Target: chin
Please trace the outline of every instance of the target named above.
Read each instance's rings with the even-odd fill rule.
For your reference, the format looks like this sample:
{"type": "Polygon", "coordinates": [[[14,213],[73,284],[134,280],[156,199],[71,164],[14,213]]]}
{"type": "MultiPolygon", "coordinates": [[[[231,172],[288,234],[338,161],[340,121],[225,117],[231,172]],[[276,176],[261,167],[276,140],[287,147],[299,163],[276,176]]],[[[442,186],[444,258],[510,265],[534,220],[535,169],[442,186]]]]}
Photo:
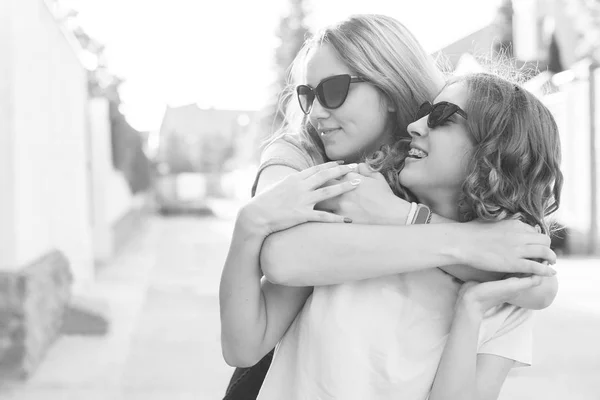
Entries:
{"type": "Polygon", "coordinates": [[[347,161],[353,156],[347,152],[335,147],[336,146],[325,146],[325,152],[327,156],[330,160],[342,160],[347,161]]]}

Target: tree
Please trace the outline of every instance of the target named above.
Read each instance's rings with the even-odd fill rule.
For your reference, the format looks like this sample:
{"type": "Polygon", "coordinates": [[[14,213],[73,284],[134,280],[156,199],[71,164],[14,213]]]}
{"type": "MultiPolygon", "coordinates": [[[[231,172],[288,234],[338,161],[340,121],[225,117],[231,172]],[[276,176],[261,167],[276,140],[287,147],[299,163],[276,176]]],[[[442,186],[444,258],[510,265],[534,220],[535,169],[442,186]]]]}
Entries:
{"type": "Polygon", "coordinates": [[[307,15],[304,5],[304,0],[289,0],[289,13],[281,19],[276,34],[280,40],[275,52],[276,79],[271,88],[272,91],[271,100],[265,111],[265,116],[262,121],[263,133],[259,139],[262,140],[282,125],[284,115],[282,110],[278,109],[279,98],[286,85],[289,68],[296,55],[300,49],[310,31],[305,24],[305,20],[307,15]]]}
{"type": "Polygon", "coordinates": [[[503,0],[498,10],[496,18],[494,22],[495,28],[500,39],[499,41],[494,44],[494,51],[496,55],[500,55],[504,57],[511,58],[513,57],[513,9],[512,0],[503,0]]]}

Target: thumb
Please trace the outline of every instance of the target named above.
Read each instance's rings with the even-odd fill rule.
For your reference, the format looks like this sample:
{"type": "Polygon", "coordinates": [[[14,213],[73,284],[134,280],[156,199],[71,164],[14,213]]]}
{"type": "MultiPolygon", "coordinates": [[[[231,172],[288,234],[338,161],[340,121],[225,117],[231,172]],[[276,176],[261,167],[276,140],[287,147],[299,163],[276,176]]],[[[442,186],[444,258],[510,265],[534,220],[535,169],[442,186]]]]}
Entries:
{"type": "Polygon", "coordinates": [[[373,174],[376,173],[368,164],[364,163],[359,163],[361,164],[358,164],[357,172],[362,175],[366,177],[372,177],[373,174]]]}

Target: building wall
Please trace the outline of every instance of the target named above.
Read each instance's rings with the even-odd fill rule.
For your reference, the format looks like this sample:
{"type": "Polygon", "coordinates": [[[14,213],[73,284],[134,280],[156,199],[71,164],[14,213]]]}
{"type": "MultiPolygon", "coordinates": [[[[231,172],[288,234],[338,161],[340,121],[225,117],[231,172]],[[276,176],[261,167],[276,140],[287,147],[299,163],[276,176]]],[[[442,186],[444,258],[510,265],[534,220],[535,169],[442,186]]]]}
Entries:
{"type": "Polygon", "coordinates": [[[10,43],[3,42],[3,64],[8,63],[10,91],[4,94],[3,112],[10,115],[11,126],[3,134],[12,138],[13,146],[12,182],[2,182],[2,192],[13,198],[14,255],[2,268],[19,268],[53,249],[62,250],[70,262],[75,282],[84,282],[91,278],[93,271],[90,203],[88,182],[89,168],[86,155],[87,103],[87,74],[78,59],[74,44],[58,25],[43,0],[10,0],[8,6],[10,43]]]}

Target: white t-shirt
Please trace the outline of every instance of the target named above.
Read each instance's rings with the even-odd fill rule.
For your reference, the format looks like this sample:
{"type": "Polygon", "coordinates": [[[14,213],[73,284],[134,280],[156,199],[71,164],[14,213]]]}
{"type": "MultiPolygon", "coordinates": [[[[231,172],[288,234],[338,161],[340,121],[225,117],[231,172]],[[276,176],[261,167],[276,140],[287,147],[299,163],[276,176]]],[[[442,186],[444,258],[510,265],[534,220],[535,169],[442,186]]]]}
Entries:
{"type": "MultiPolygon", "coordinates": [[[[425,400],[429,394],[453,318],[456,299],[461,284],[438,268],[422,271],[335,285],[317,287],[278,345],[271,365],[259,394],[258,400],[394,399],[425,400]]],[[[520,365],[529,365],[531,361],[531,312],[508,304],[491,310],[485,316],[479,335],[479,353],[490,353],[515,360],[520,365]]]]}

